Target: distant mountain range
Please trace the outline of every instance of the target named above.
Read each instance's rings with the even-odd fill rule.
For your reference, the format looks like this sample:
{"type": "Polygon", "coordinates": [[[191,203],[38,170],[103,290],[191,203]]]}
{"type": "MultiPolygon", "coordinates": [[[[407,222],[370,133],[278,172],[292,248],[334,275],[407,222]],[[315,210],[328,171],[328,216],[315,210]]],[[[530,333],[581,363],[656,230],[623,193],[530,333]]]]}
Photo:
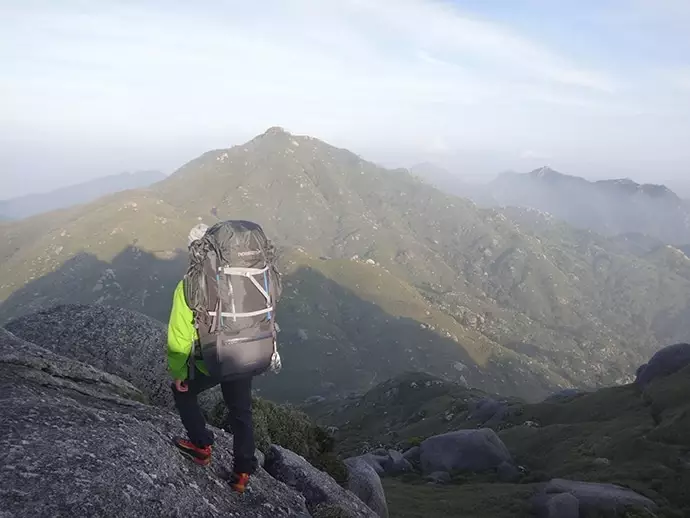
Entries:
{"type": "Polygon", "coordinates": [[[205,152],[150,188],[113,193],[89,203],[0,226],[0,322],[57,303],[103,303],[137,310],[166,322],[172,291],[187,267],[186,235],[194,223],[241,217],[259,222],[280,250],[280,268],[285,274],[285,290],[278,314],[285,367],[281,375],[262,378],[260,387],[268,397],[298,401],[313,395],[334,397],[361,390],[408,370],[424,370],[449,380],[495,393],[539,399],[561,386],[595,387],[630,380],[638,366],[662,345],[686,339],[690,332],[690,261],[679,249],[640,239],[615,239],[584,231],[528,209],[481,209],[469,200],[444,193],[406,171],[385,169],[317,139],[272,128],[246,143],[205,152]]]}
{"type": "Polygon", "coordinates": [[[6,200],[0,200],[0,221],[16,220],[51,211],[93,201],[105,195],[125,190],[147,187],[165,178],[163,172],[153,171],[138,171],[133,173],[126,172],[98,178],[81,183],[67,186],[43,193],[37,193],[6,200]]]}
{"type": "Polygon", "coordinates": [[[670,244],[684,245],[690,242],[690,204],[664,185],[639,184],[629,179],[590,181],[579,177],[566,175],[545,167],[523,174],[511,172],[502,174],[487,184],[481,185],[467,184],[438,168],[423,165],[417,167],[418,174],[451,193],[469,198],[484,207],[519,207],[539,210],[579,228],[588,229],[607,236],[634,233],[644,234],[670,244]]]}

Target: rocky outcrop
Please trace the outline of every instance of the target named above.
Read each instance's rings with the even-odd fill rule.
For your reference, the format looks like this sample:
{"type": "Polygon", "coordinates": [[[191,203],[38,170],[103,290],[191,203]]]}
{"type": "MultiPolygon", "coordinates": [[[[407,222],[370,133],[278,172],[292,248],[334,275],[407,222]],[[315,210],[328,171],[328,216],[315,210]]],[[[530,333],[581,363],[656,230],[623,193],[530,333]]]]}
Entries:
{"type": "Polygon", "coordinates": [[[426,476],[425,479],[429,482],[435,484],[446,484],[451,482],[451,476],[448,472],[442,471],[437,471],[439,472],[434,472],[426,476]]]}
{"type": "Polygon", "coordinates": [[[388,455],[383,464],[383,468],[386,474],[395,475],[403,473],[407,473],[413,471],[413,467],[409,461],[405,459],[402,453],[395,450],[389,450],[388,455]]]}
{"type": "MultiPolygon", "coordinates": [[[[179,419],[175,413],[143,403],[146,398],[132,383],[50,350],[22,340],[0,328],[0,407],[4,410],[0,423],[0,450],[3,454],[0,470],[0,515],[16,518],[32,518],[46,516],[79,516],[121,518],[161,516],[230,517],[311,517],[304,495],[259,469],[244,495],[235,494],[224,480],[225,469],[232,465],[232,436],[222,430],[213,429],[216,439],[213,462],[207,467],[198,466],[182,456],[171,443],[172,436],[185,434],[179,419]]],[[[330,480],[313,477],[315,468],[302,464],[300,474],[309,477],[310,491],[302,491],[312,497],[320,491],[336,500],[346,516],[376,516],[359,499],[330,480]]],[[[283,458],[292,458],[289,452],[283,451],[283,458]]]]}
{"type": "Polygon", "coordinates": [[[470,412],[467,418],[479,421],[482,424],[492,421],[500,422],[500,420],[504,418],[507,413],[507,405],[489,397],[473,402],[470,406],[470,412]]]}
{"type": "Polygon", "coordinates": [[[167,372],[167,330],[163,324],[140,313],[120,308],[102,305],[59,305],[52,308],[12,320],[5,326],[8,331],[25,340],[51,350],[60,355],[86,363],[100,370],[117,376],[132,383],[155,405],[173,409],[174,403],[169,385],[170,378],[167,372]]]}
{"type": "Polygon", "coordinates": [[[507,448],[494,431],[488,428],[482,428],[474,430],[462,430],[431,437],[422,442],[420,446],[420,456],[422,471],[427,474],[439,471],[453,472],[458,471],[479,472],[496,469],[504,463],[512,463],[512,458],[507,448]]]}
{"type": "Polygon", "coordinates": [[[409,462],[413,465],[418,464],[420,460],[421,450],[419,446],[415,446],[403,452],[403,457],[409,462]]]}
{"type": "Polygon", "coordinates": [[[273,477],[302,494],[306,500],[308,508],[315,514],[320,512],[325,515],[327,509],[335,515],[344,518],[377,518],[375,512],[351,492],[346,490],[337,484],[333,478],[309,464],[304,458],[286,449],[276,445],[272,445],[266,458],[265,468],[273,477]]]}
{"type": "Polygon", "coordinates": [[[665,347],[654,354],[647,364],[640,366],[637,371],[636,376],[635,383],[641,386],[645,386],[655,379],[668,376],[680,370],[690,364],[690,344],[684,343],[680,343],[665,347]]]}
{"type": "Polygon", "coordinates": [[[386,461],[387,457],[382,455],[376,455],[372,453],[368,453],[355,458],[360,458],[369,465],[370,465],[375,472],[379,475],[384,475],[385,471],[382,464],[386,461]]]}
{"type": "Polygon", "coordinates": [[[348,489],[356,495],[371,509],[381,518],[388,518],[388,508],[386,499],[379,475],[365,460],[360,457],[356,457],[345,460],[348,471],[348,489]]]}
{"type": "Polygon", "coordinates": [[[652,511],[658,506],[651,500],[631,490],[612,484],[584,482],[561,479],[552,479],[533,500],[534,507],[537,515],[541,518],[555,518],[585,516],[616,515],[630,508],[646,509],[652,511]]]}
{"type": "Polygon", "coordinates": [[[573,495],[569,493],[560,493],[550,497],[545,501],[543,506],[538,511],[538,515],[542,518],[579,518],[580,516],[578,499],[573,495]]]}

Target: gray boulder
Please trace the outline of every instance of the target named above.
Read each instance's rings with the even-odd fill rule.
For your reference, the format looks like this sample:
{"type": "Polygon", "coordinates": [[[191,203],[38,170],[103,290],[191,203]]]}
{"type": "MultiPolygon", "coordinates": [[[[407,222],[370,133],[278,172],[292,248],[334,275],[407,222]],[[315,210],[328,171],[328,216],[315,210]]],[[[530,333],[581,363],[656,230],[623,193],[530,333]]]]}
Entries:
{"type": "Polygon", "coordinates": [[[623,513],[627,507],[638,508],[644,508],[651,511],[657,510],[657,505],[651,500],[631,490],[612,484],[584,482],[561,479],[552,479],[533,500],[534,505],[538,516],[548,518],[562,515],[554,515],[555,509],[567,509],[570,514],[564,514],[564,516],[578,516],[573,514],[575,507],[571,496],[577,500],[579,513],[587,515],[601,513],[623,513]]]}
{"type": "Polygon", "coordinates": [[[207,517],[237,516],[261,518],[282,517],[310,518],[304,497],[260,470],[254,475],[246,494],[235,494],[223,479],[224,468],[232,465],[232,436],[217,429],[213,463],[207,467],[198,466],[183,457],[171,443],[171,438],[184,432],[178,416],[164,409],[143,404],[144,394],[127,381],[23,340],[0,328],[0,407],[4,410],[0,425],[0,451],[4,452],[0,472],[0,515],[16,518],[32,518],[46,516],[87,516],[95,518],[130,518],[158,516],[184,516],[207,517]]]}
{"type": "Polygon", "coordinates": [[[544,518],[579,518],[580,514],[580,508],[578,499],[573,495],[569,493],[560,493],[550,497],[546,503],[544,511],[545,511],[544,518]]]}
{"type": "Polygon", "coordinates": [[[425,480],[435,484],[446,484],[451,482],[451,477],[449,473],[444,471],[437,471],[439,472],[434,472],[426,476],[425,480]]]}
{"type": "Polygon", "coordinates": [[[385,471],[383,466],[387,459],[388,458],[384,456],[380,456],[368,453],[358,457],[370,465],[379,476],[384,475],[385,471]]]}
{"type": "Polygon", "coordinates": [[[354,457],[344,461],[348,471],[348,489],[361,499],[363,502],[381,518],[389,518],[388,509],[384,491],[381,482],[380,477],[370,464],[360,457],[354,457]]]}
{"type": "Polygon", "coordinates": [[[409,462],[414,465],[419,463],[420,459],[421,452],[421,448],[418,446],[414,446],[403,453],[403,457],[409,462]]]}
{"type": "Polygon", "coordinates": [[[383,462],[382,466],[385,473],[389,475],[395,475],[408,472],[413,471],[411,463],[405,459],[402,453],[394,450],[389,450],[387,456],[383,462]]]}
{"type": "Polygon", "coordinates": [[[276,445],[271,445],[265,461],[265,468],[273,477],[302,494],[311,512],[327,509],[345,518],[375,518],[376,514],[353,493],[339,486],[333,478],[309,464],[303,457],[276,445]]]}
{"type": "Polygon", "coordinates": [[[521,475],[519,470],[513,463],[509,462],[502,462],[497,468],[498,479],[502,482],[510,483],[518,481],[521,475]]]}
{"type": "Polygon", "coordinates": [[[647,364],[638,367],[635,383],[641,386],[645,386],[653,380],[659,378],[668,376],[680,370],[690,364],[690,344],[684,343],[681,343],[665,347],[654,354],[647,364]]]}
{"type": "Polygon", "coordinates": [[[477,420],[482,424],[493,419],[496,414],[501,414],[501,418],[506,413],[506,406],[492,398],[487,397],[473,403],[470,408],[470,412],[467,418],[477,420]]]}
{"type": "Polygon", "coordinates": [[[5,325],[8,331],[25,340],[51,350],[63,356],[86,363],[100,370],[117,376],[131,383],[147,396],[153,405],[174,409],[174,404],[170,384],[171,380],[167,370],[167,329],[163,324],[138,312],[102,305],[60,305],[15,319],[5,325]]]}
{"type": "Polygon", "coordinates": [[[479,472],[495,469],[505,462],[513,464],[511,456],[507,448],[493,430],[486,428],[466,430],[451,432],[429,438],[422,442],[420,456],[422,471],[427,474],[437,471],[444,471],[451,472],[458,471],[479,472]]]}

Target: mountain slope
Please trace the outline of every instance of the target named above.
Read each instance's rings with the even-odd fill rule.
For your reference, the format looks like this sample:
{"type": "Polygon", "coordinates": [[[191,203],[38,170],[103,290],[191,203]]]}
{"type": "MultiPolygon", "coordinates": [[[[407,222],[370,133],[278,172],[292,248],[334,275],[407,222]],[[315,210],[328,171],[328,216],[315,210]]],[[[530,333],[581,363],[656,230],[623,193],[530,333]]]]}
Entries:
{"type": "Polygon", "coordinates": [[[295,399],[316,395],[338,395],[372,385],[379,375],[392,376],[408,369],[406,362],[447,378],[499,392],[538,399],[558,386],[596,386],[628,380],[642,359],[672,337],[690,333],[690,282],[686,264],[665,255],[635,254],[611,240],[545,219],[539,228],[494,210],[479,209],[467,200],[444,194],[403,170],[385,171],[351,153],[309,137],[295,136],[274,127],[243,145],[205,153],[149,189],[112,194],[89,205],[58,211],[0,227],[0,321],[57,302],[97,302],[121,305],[166,321],[173,287],[184,272],[186,232],[197,221],[240,218],[257,220],[282,249],[285,269],[292,285],[281,308],[282,342],[285,346],[286,377],[265,389],[295,399]]]}
{"type": "Polygon", "coordinates": [[[546,212],[579,228],[589,229],[604,235],[613,235],[637,232],[651,236],[668,243],[683,244],[690,242],[690,202],[685,201],[663,185],[638,184],[628,179],[610,180],[591,182],[581,178],[562,174],[545,167],[526,174],[507,173],[501,175],[487,186],[485,196],[477,198],[477,202],[483,205],[502,206],[510,205],[537,209],[546,212]]]}
{"type": "Polygon", "coordinates": [[[132,173],[122,173],[98,178],[81,183],[60,188],[44,193],[31,194],[16,198],[5,200],[0,200],[0,221],[21,219],[34,215],[93,201],[104,195],[126,190],[147,187],[165,178],[163,173],[156,171],[139,171],[132,173]]]}
{"type": "Polygon", "coordinates": [[[686,489],[690,481],[689,442],[686,431],[690,407],[686,396],[690,386],[690,367],[686,366],[674,373],[654,379],[649,385],[642,387],[636,384],[601,389],[590,393],[563,395],[534,404],[493,396],[472,390],[420,373],[408,373],[380,384],[360,397],[338,405],[319,404],[306,408],[325,426],[338,426],[339,449],[346,455],[356,455],[379,448],[405,449],[435,435],[457,430],[487,427],[494,429],[508,448],[516,462],[525,469],[525,474],[516,484],[504,484],[491,477],[468,473],[462,475],[442,491],[425,485],[414,476],[384,479],[391,514],[398,516],[447,516],[449,501],[456,502],[454,508],[475,516],[529,516],[533,514],[511,514],[510,508],[525,500],[524,492],[534,491],[532,484],[558,478],[615,484],[630,488],[660,504],[658,516],[679,518],[690,513],[690,498],[686,489]],[[424,511],[417,514],[412,496],[429,499],[424,511]],[[493,401],[497,405],[478,406],[481,401],[493,401]],[[487,494],[500,496],[500,500],[486,498],[487,494]],[[477,408],[490,408],[490,412],[480,412],[477,408]]]}

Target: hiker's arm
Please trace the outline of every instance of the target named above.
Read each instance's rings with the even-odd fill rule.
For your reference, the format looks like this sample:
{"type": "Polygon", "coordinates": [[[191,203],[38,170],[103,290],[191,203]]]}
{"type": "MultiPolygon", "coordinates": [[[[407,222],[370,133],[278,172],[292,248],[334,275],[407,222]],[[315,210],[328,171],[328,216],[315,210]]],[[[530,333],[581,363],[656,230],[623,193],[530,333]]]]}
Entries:
{"type": "Polygon", "coordinates": [[[168,368],[173,378],[177,380],[185,380],[188,376],[188,368],[187,364],[188,358],[191,352],[192,344],[196,336],[196,331],[193,325],[193,314],[186,304],[182,282],[180,282],[174,292],[173,301],[168,327],[168,336],[167,340],[168,352],[168,368]]]}

